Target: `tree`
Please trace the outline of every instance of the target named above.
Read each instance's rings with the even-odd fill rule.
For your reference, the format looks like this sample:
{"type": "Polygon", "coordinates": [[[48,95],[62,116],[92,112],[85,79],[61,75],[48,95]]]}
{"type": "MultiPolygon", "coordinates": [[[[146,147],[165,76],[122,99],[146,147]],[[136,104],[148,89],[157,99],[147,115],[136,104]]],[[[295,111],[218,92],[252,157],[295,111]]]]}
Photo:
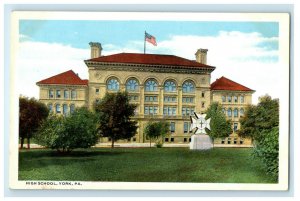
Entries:
{"type": "Polygon", "coordinates": [[[136,105],[130,104],[129,99],[127,92],[120,92],[116,93],[107,93],[101,101],[100,103],[94,104],[94,109],[99,115],[98,122],[99,126],[98,128],[99,132],[102,137],[108,137],[111,139],[112,143],[111,147],[114,148],[114,144],[116,140],[123,139],[127,139],[132,137],[135,135],[137,128],[137,122],[131,119],[132,116],[134,116],[134,112],[136,108],[136,105]]]}
{"type": "Polygon", "coordinates": [[[277,179],[278,179],[279,148],[279,99],[272,99],[268,94],[259,98],[259,102],[257,106],[252,105],[247,108],[245,112],[245,116],[240,120],[241,126],[239,133],[242,136],[251,138],[253,140],[254,150],[254,155],[262,160],[265,166],[268,173],[269,173],[277,179]]]}
{"type": "Polygon", "coordinates": [[[267,130],[271,130],[279,125],[279,100],[277,99],[273,99],[268,95],[266,95],[259,98],[259,102],[257,106],[251,105],[246,109],[244,117],[240,120],[241,125],[241,129],[239,130],[239,134],[240,136],[252,138],[254,140],[259,140],[259,139],[264,136],[262,135],[263,131],[267,130]]]}
{"type": "Polygon", "coordinates": [[[30,140],[33,136],[34,134],[40,126],[42,122],[42,121],[46,119],[49,113],[49,111],[46,105],[40,102],[39,102],[34,98],[30,98],[21,96],[20,98],[19,96],[19,136],[21,143],[21,148],[22,150],[24,144],[24,140],[27,139],[27,147],[30,148],[30,140]]]}
{"type": "Polygon", "coordinates": [[[145,136],[149,137],[150,141],[150,146],[151,148],[151,143],[152,139],[156,139],[157,140],[160,136],[163,140],[164,136],[165,136],[169,133],[170,129],[170,124],[167,122],[163,121],[159,121],[153,122],[155,121],[149,121],[146,125],[145,129],[144,127],[144,132],[145,136]]]}
{"type": "Polygon", "coordinates": [[[88,148],[96,144],[99,138],[97,127],[97,121],[96,114],[90,111],[86,108],[77,108],[73,113],[67,116],[57,115],[50,115],[38,131],[35,138],[39,144],[52,149],[55,149],[59,152],[65,153],[70,152],[74,149],[79,148],[88,148]]]}
{"type": "Polygon", "coordinates": [[[222,110],[222,106],[218,103],[214,101],[206,111],[206,119],[211,118],[210,125],[211,130],[206,129],[207,133],[212,139],[213,143],[215,138],[220,138],[227,137],[232,133],[231,122],[228,120],[226,120],[226,117],[222,110]]]}

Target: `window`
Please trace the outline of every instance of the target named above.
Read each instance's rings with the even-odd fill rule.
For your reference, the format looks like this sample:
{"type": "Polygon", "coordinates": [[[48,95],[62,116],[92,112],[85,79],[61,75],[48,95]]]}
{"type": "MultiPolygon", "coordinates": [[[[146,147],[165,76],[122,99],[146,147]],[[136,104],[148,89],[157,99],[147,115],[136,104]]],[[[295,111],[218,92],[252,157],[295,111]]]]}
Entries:
{"type": "Polygon", "coordinates": [[[244,103],[244,96],[241,96],[240,98],[240,102],[243,103],[244,103]]]}
{"type": "Polygon", "coordinates": [[[244,116],[244,109],[242,107],[240,110],[240,115],[241,117],[244,116]]]}
{"type": "Polygon", "coordinates": [[[53,90],[49,90],[49,98],[54,98],[54,94],[53,90]]]}
{"type": "Polygon", "coordinates": [[[165,92],[176,92],[176,85],[174,81],[169,80],[165,82],[164,87],[165,92]]]}
{"type": "Polygon", "coordinates": [[[227,97],[229,103],[230,102],[232,101],[232,97],[230,96],[227,97]]]}
{"type": "Polygon", "coordinates": [[[56,113],[61,113],[61,111],[60,104],[57,104],[56,107],[56,113]]]}
{"type": "Polygon", "coordinates": [[[138,91],[139,87],[139,85],[136,79],[129,79],[126,84],[126,90],[129,91],[138,91]]]}
{"type": "Polygon", "coordinates": [[[194,97],[183,97],[182,100],[183,103],[194,103],[194,97]]]}
{"type": "Polygon", "coordinates": [[[49,104],[48,107],[50,113],[53,112],[53,105],[51,104],[49,104]]]}
{"type": "Polygon", "coordinates": [[[133,141],[136,142],[136,138],[133,138],[133,141]]]}
{"type": "Polygon", "coordinates": [[[184,138],[184,142],[187,142],[187,138],[184,138]]]}
{"type": "Polygon", "coordinates": [[[169,138],[165,138],[165,142],[169,142],[169,138]]]}
{"type": "Polygon", "coordinates": [[[201,97],[204,98],[205,96],[205,92],[201,92],[201,97]]]}
{"type": "Polygon", "coordinates": [[[157,114],[158,110],[158,107],[156,106],[145,106],[144,109],[144,113],[145,115],[152,114],[157,114]]]}
{"type": "Polygon", "coordinates": [[[175,122],[170,122],[170,132],[173,133],[175,132],[175,122]]]}
{"type": "Polygon", "coordinates": [[[238,117],[238,109],[236,107],[234,110],[234,117],[238,117]]]}
{"type": "Polygon", "coordinates": [[[233,100],[234,98],[234,103],[238,103],[238,98],[239,97],[235,96],[234,96],[233,100]]]}
{"type": "Polygon", "coordinates": [[[233,129],[235,133],[238,129],[238,123],[234,123],[233,125],[233,129]]]}
{"type": "Polygon", "coordinates": [[[183,84],[182,89],[184,94],[185,93],[194,93],[195,89],[195,87],[192,81],[185,81],[183,84]]]}
{"type": "Polygon", "coordinates": [[[63,114],[66,115],[67,115],[68,109],[68,108],[67,104],[63,104],[63,114]]]}
{"type": "Polygon", "coordinates": [[[205,108],[205,102],[202,102],[201,105],[202,108],[205,108]]]}
{"type": "Polygon", "coordinates": [[[231,144],[231,138],[228,138],[227,141],[228,144],[231,144]]]}
{"type": "Polygon", "coordinates": [[[119,83],[117,79],[116,78],[112,78],[108,80],[107,85],[107,89],[111,91],[118,91],[119,89],[119,83]]]}
{"type": "Polygon", "coordinates": [[[221,143],[221,144],[225,144],[225,138],[222,138],[221,143]]]}
{"type": "Polygon", "coordinates": [[[240,144],[243,144],[244,141],[243,138],[240,138],[240,144]]]}
{"type": "Polygon", "coordinates": [[[174,96],[164,96],[164,102],[177,102],[177,98],[174,96]]]}
{"type": "Polygon", "coordinates": [[[194,112],[194,107],[182,107],[182,114],[183,116],[188,115],[192,115],[194,112]]]}
{"type": "Polygon", "coordinates": [[[73,90],[71,92],[71,99],[76,99],[76,92],[77,91],[73,90]]]}
{"type": "Polygon", "coordinates": [[[189,138],[189,142],[191,142],[191,138],[189,138]]]}
{"type": "Polygon", "coordinates": [[[226,96],[222,96],[222,102],[226,102],[226,96]]]}
{"type": "Polygon", "coordinates": [[[184,133],[188,133],[189,127],[189,122],[184,122],[184,133]]]}
{"type": "Polygon", "coordinates": [[[234,144],[237,144],[237,138],[234,138],[234,144]]]}
{"type": "Polygon", "coordinates": [[[227,116],[230,117],[232,116],[232,109],[230,107],[227,112],[227,116]]]}
{"type": "Polygon", "coordinates": [[[69,98],[69,91],[68,90],[64,90],[64,98],[67,99],[69,98]]]}
{"type": "Polygon", "coordinates": [[[145,84],[145,91],[157,91],[158,90],[158,86],[157,82],[153,79],[148,80],[145,84]]]}
{"type": "Polygon", "coordinates": [[[130,101],[138,101],[138,96],[134,95],[130,95],[129,98],[130,101]]]}
{"type": "Polygon", "coordinates": [[[99,88],[96,88],[95,91],[96,94],[98,95],[100,91],[99,88]]]}
{"type": "Polygon", "coordinates": [[[145,102],[157,102],[158,101],[158,97],[156,96],[145,96],[145,102]]]}
{"type": "Polygon", "coordinates": [[[175,116],[176,114],[176,107],[166,106],[164,106],[163,114],[167,116],[175,116]]]}
{"type": "Polygon", "coordinates": [[[72,104],[70,106],[70,113],[72,114],[75,110],[75,106],[76,105],[72,104]]]}
{"type": "Polygon", "coordinates": [[[226,108],[222,108],[222,112],[226,115],[226,108]]]}
{"type": "Polygon", "coordinates": [[[56,90],[56,98],[61,98],[61,91],[60,90],[56,90]]]}
{"type": "Polygon", "coordinates": [[[170,138],[172,139],[169,141],[174,142],[174,138],[170,138]]]}

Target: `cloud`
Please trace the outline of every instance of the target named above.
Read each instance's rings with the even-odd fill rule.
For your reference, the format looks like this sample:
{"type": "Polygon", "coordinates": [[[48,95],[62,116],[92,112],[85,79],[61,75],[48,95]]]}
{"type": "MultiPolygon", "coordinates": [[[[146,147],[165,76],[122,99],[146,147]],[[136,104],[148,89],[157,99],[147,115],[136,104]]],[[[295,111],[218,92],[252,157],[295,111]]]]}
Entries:
{"type": "Polygon", "coordinates": [[[28,41],[19,43],[19,48],[16,62],[17,78],[18,82],[17,85],[19,94],[25,95],[31,97],[39,98],[39,90],[35,83],[39,81],[60,73],[67,71],[71,69],[75,72],[79,74],[82,79],[88,79],[88,71],[86,66],[83,60],[88,59],[90,55],[89,49],[79,49],[64,45],[60,44],[28,41]]]}
{"type": "MultiPolygon", "coordinates": [[[[218,78],[224,76],[232,80],[242,84],[256,91],[253,96],[253,102],[257,103],[258,97],[267,93],[276,98],[280,97],[284,80],[280,79],[282,74],[286,69],[279,65],[278,41],[278,37],[265,37],[256,32],[250,33],[246,33],[235,31],[230,32],[220,31],[217,35],[213,36],[177,35],[170,35],[168,39],[160,41],[158,39],[158,46],[154,46],[147,42],[147,53],[164,54],[171,54],[193,60],[195,59],[195,52],[200,48],[208,49],[208,55],[207,62],[209,65],[216,66],[216,70],[212,74],[212,82],[218,78]]],[[[19,74],[22,79],[19,79],[19,88],[21,93],[26,95],[38,97],[38,87],[34,84],[39,80],[44,79],[59,73],[72,69],[84,79],[88,79],[88,71],[86,66],[83,61],[91,56],[89,49],[80,49],[61,44],[26,41],[20,43],[19,55],[17,65],[19,74]]],[[[128,41],[124,46],[120,46],[113,44],[102,44],[103,48],[102,55],[108,55],[123,52],[128,52],[143,53],[144,44],[143,41],[128,41]]]]}

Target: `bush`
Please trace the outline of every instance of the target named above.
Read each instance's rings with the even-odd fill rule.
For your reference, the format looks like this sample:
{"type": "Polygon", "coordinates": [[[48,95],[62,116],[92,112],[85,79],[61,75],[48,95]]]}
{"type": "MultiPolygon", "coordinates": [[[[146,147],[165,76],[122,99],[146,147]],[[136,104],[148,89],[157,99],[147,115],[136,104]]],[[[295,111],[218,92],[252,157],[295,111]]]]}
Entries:
{"type": "Polygon", "coordinates": [[[154,145],[158,148],[162,148],[163,146],[164,145],[160,142],[158,142],[154,145]]]}
{"type": "Polygon", "coordinates": [[[69,152],[76,148],[88,148],[96,144],[99,138],[96,125],[97,122],[94,114],[89,111],[85,108],[81,108],[74,111],[74,113],[66,117],[62,116],[50,115],[47,120],[43,123],[41,127],[37,133],[35,138],[38,144],[53,149],[55,149],[60,152],[69,152]]]}
{"type": "Polygon", "coordinates": [[[254,145],[255,147],[254,151],[254,155],[262,160],[268,173],[272,175],[275,178],[279,177],[278,176],[279,153],[279,129],[280,128],[276,127],[271,130],[272,131],[267,131],[267,130],[262,132],[261,135],[265,137],[261,138],[259,139],[261,140],[256,140],[254,145]]]}

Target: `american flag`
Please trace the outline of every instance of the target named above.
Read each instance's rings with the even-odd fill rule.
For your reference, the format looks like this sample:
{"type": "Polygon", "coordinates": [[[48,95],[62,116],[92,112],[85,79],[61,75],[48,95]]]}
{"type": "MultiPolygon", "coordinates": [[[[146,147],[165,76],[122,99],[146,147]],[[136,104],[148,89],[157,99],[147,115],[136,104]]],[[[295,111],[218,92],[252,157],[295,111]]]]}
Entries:
{"type": "Polygon", "coordinates": [[[155,37],[145,32],[145,40],[154,45],[155,46],[157,46],[156,39],[155,37]]]}

